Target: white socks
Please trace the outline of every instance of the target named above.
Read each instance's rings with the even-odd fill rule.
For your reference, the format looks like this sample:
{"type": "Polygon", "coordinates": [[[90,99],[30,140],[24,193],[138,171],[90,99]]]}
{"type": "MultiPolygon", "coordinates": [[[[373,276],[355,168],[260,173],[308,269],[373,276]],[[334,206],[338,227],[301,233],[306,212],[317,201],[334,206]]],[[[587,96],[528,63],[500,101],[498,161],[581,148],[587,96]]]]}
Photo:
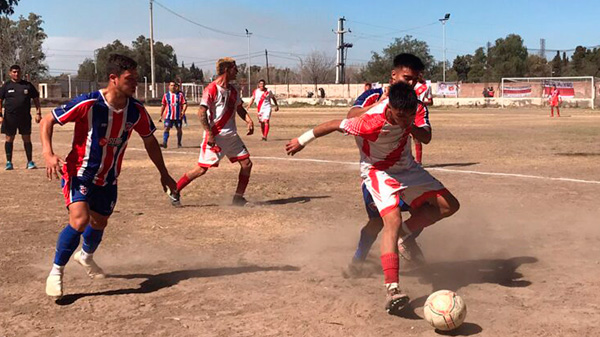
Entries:
{"type": "Polygon", "coordinates": [[[64,266],[60,266],[55,264],[54,263],[50,272],[50,275],[63,275],[64,271],[64,266]]]}

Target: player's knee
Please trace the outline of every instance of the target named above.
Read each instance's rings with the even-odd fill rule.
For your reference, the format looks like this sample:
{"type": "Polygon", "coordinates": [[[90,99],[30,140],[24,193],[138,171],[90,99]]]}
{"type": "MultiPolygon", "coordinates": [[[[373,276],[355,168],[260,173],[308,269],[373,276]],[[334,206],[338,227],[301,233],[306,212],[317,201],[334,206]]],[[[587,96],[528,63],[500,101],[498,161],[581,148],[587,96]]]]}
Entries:
{"type": "Polygon", "coordinates": [[[446,217],[450,216],[456,213],[460,208],[460,204],[458,200],[451,194],[449,194],[444,197],[446,204],[443,210],[443,215],[446,217]]]}
{"type": "Polygon", "coordinates": [[[78,231],[83,231],[90,222],[90,218],[89,213],[85,212],[80,212],[82,213],[71,213],[69,217],[69,222],[71,226],[72,227],[78,231]]]}
{"type": "Polygon", "coordinates": [[[253,164],[250,159],[248,159],[240,162],[241,168],[247,171],[250,171],[252,168],[253,164]]]}

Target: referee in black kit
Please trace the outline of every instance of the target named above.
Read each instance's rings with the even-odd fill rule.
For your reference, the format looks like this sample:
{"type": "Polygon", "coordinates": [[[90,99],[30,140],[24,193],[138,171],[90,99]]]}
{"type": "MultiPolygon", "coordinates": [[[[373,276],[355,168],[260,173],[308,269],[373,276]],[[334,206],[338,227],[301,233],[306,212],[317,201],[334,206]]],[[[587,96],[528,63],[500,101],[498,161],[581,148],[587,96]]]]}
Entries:
{"type": "Polygon", "coordinates": [[[5,151],[7,160],[5,170],[13,170],[12,158],[13,146],[17,129],[22,137],[27,158],[27,169],[35,169],[36,166],[32,159],[31,126],[32,127],[30,110],[31,108],[31,99],[33,99],[37,112],[35,118],[36,123],[39,123],[41,119],[41,108],[39,98],[39,93],[32,83],[21,79],[21,68],[17,65],[12,65],[9,70],[10,81],[5,82],[0,88],[0,115],[1,133],[5,134],[6,139],[5,144],[5,151]],[[4,114],[2,114],[2,107],[4,107],[4,114]]]}

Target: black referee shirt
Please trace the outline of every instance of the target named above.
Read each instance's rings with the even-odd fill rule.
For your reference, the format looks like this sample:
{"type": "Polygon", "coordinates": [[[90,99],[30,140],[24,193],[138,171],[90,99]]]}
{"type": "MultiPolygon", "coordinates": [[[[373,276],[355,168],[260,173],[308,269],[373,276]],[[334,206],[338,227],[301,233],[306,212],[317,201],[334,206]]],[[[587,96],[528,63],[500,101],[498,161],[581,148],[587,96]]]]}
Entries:
{"type": "Polygon", "coordinates": [[[0,87],[0,98],[6,115],[11,115],[17,117],[23,117],[30,116],[31,103],[31,99],[37,98],[39,97],[39,93],[32,83],[24,80],[17,82],[10,80],[0,87]]]}

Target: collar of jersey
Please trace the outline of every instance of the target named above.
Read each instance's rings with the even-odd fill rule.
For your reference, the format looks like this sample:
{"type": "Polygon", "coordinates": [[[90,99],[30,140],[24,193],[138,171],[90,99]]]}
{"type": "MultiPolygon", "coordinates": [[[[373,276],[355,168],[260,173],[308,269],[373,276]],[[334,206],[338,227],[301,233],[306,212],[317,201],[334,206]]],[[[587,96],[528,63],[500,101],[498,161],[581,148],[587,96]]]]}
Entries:
{"type": "Polygon", "coordinates": [[[125,106],[123,109],[119,110],[115,108],[109,103],[108,102],[105,97],[101,90],[99,90],[99,92],[104,102],[109,109],[110,110],[118,114],[122,113],[129,105],[129,98],[127,98],[127,101],[125,106]]]}

